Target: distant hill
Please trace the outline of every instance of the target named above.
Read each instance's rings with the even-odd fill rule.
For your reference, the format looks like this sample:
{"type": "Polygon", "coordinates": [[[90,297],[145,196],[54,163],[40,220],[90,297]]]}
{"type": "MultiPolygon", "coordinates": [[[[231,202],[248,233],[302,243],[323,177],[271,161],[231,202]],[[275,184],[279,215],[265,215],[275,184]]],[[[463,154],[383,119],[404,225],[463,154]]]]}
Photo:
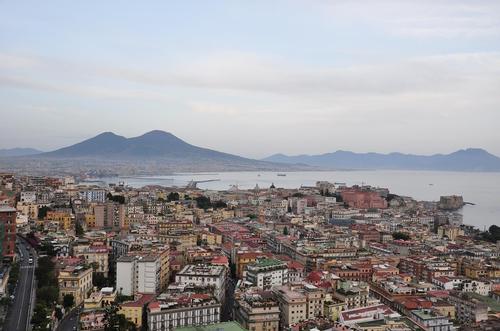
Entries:
{"type": "Polygon", "coordinates": [[[12,148],[10,149],[0,149],[0,157],[5,157],[26,156],[39,154],[44,152],[41,151],[36,149],[30,148],[12,148]]]}
{"type": "Polygon", "coordinates": [[[163,164],[175,165],[175,168],[181,168],[188,165],[190,169],[218,169],[265,169],[282,168],[289,169],[290,165],[282,164],[278,165],[271,162],[250,159],[192,145],[167,132],[155,130],[134,138],[126,138],[110,132],[106,132],[76,144],[46,153],[40,154],[40,158],[49,159],[85,159],[117,160],[136,163],[147,162],[154,162],[163,164]]]}
{"type": "Polygon", "coordinates": [[[305,155],[289,156],[282,154],[276,154],[266,158],[263,161],[293,164],[303,164],[330,169],[381,169],[404,170],[432,170],[455,171],[500,171],[500,158],[482,149],[475,148],[463,149],[450,154],[437,154],[428,156],[397,153],[384,154],[374,153],[356,153],[348,151],[338,151],[331,153],[316,155],[305,155]]]}

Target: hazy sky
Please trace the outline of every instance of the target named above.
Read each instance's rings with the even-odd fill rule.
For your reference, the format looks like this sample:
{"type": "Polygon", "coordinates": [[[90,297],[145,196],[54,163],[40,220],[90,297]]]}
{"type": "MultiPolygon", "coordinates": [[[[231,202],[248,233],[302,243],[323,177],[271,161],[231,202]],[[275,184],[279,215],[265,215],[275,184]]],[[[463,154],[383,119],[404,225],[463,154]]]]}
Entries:
{"type": "Polygon", "coordinates": [[[250,157],[262,157],[278,152],[290,154],[331,152],[339,149],[367,152],[447,153],[464,147],[482,147],[500,156],[500,1],[466,0],[373,0],[235,1],[11,1],[0,1],[0,148],[31,147],[48,150],[71,144],[105,131],[111,131],[129,137],[155,129],[168,131],[193,144],[250,157]]]}

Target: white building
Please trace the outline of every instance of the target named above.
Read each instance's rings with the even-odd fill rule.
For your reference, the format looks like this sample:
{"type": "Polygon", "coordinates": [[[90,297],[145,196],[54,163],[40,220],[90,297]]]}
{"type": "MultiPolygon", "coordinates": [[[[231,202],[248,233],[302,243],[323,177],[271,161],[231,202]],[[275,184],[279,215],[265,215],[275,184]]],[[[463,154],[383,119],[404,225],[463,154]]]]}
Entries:
{"type": "Polygon", "coordinates": [[[193,326],[201,326],[213,324],[220,322],[221,304],[213,295],[189,293],[181,293],[182,299],[176,296],[160,295],[157,301],[153,302],[148,305],[147,318],[148,329],[152,331],[169,331],[180,327],[193,326]]]}
{"type": "Polygon", "coordinates": [[[102,189],[95,189],[91,190],[87,190],[81,191],[79,193],[79,198],[86,201],[87,202],[99,202],[104,203],[106,200],[106,191],[102,189]]]}
{"type": "Polygon", "coordinates": [[[158,293],[160,286],[160,279],[161,265],[159,257],[153,256],[142,256],[138,257],[132,256],[122,256],[117,260],[116,275],[117,279],[116,284],[118,293],[122,295],[131,296],[137,293],[152,294],[158,293]]]}
{"type": "Polygon", "coordinates": [[[288,268],[287,263],[279,260],[275,259],[262,258],[253,263],[247,265],[246,270],[246,280],[256,286],[262,289],[268,289],[276,285],[280,286],[288,283],[289,281],[288,268]]]}
{"type": "Polygon", "coordinates": [[[20,195],[20,202],[31,203],[36,203],[37,199],[37,196],[35,191],[22,191],[20,195]]]}
{"type": "Polygon", "coordinates": [[[224,266],[214,265],[186,265],[176,276],[176,282],[180,284],[186,284],[202,286],[210,285],[214,286],[214,295],[220,302],[224,301],[226,285],[226,269],[224,266]]]}
{"type": "Polygon", "coordinates": [[[485,282],[473,280],[464,280],[459,287],[460,288],[462,292],[473,292],[483,296],[488,296],[491,290],[491,285],[489,282],[485,282]]]}

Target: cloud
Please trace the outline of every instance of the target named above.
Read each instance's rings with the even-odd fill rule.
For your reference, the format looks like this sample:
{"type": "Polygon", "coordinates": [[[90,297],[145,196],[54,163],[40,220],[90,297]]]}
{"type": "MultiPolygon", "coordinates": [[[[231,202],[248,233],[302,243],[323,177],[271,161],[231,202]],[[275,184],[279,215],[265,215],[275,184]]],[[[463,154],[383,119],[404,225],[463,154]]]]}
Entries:
{"type": "Polygon", "coordinates": [[[354,21],[366,24],[390,34],[414,38],[481,38],[496,37],[500,36],[500,2],[493,0],[477,0],[473,1],[463,0],[380,0],[376,1],[362,0],[338,0],[336,1],[324,1],[320,3],[331,20],[338,22],[350,22],[354,21]]]}
{"type": "MultiPolygon", "coordinates": [[[[261,56],[252,53],[230,52],[214,54],[188,62],[178,63],[154,72],[76,63],[65,63],[61,68],[56,60],[42,62],[38,69],[31,69],[29,77],[22,72],[3,75],[0,82],[4,85],[97,97],[161,99],[166,95],[160,91],[168,87],[206,90],[239,91],[243,93],[277,94],[292,97],[330,97],[350,95],[362,96],[375,95],[395,95],[409,93],[447,93],[460,88],[477,86],[483,88],[482,84],[497,85],[500,80],[499,75],[500,53],[464,53],[419,57],[399,61],[337,67],[333,66],[313,67],[302,64],[291,63],[278,58],[261,56]],[[87,81],[90,74],[93,82],[79,85],[71,82],[87,81]],[[35,77],[49,77],[42,81],[35,77]],[[114,86],[125,86],[122,90],[114,86]],[[151,87],[161,88],[158,92],[151,87]]],[[[17,62],[24,62],[21,56],[17,62]]],[[[224,110],[227,114],[232,111],[224,110]]]]}

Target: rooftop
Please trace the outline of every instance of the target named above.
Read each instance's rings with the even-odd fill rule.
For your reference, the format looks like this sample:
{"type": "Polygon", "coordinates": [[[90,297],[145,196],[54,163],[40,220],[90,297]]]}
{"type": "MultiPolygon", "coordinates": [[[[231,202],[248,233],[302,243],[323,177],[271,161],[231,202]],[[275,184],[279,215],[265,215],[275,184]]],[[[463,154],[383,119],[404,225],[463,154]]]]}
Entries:
{"type": "Polygon", "coordinates": [[[213,324],[205,326],[200,326],[184,327],[173,329],[176,331],[245,331],[245,329],[240,326],[237,322],[225,322],[221,323],[213,324]]]}

